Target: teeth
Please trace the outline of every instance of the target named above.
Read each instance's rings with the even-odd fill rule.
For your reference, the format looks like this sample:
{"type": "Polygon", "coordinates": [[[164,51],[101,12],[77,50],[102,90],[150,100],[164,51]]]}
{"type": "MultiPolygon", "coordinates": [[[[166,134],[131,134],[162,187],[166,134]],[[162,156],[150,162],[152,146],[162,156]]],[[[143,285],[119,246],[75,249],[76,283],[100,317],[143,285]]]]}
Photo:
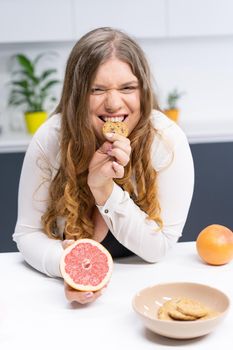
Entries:
{"type": "Polygon", "coordinates": [[[105,122],[109,121],[114,122],[122,122],[124,120],[124,116],[113,117],[109,117],[103,116],[103,118],[102,118],[105,122]]]}

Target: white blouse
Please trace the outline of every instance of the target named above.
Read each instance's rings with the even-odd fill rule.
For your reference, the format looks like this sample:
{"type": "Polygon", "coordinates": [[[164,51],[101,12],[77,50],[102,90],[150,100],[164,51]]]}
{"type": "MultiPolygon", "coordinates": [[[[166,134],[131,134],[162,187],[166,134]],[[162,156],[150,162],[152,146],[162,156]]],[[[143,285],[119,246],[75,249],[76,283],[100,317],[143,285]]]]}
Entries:
{"type": "MultiPolygon", "coordinates": [[[[115,184],[112,192],[104,206],[97,206],[100,212],[112,233],[120,243],[146,261],[151,262],[157,262],[166,254],[167,250],[173,246],[181,235],[188,213],[192,197],[194,184],[194,170],[192,157],[186,137],[178,125],[169,119],[159,111],[154,111],[151,117],[157,132],[152,147],[152,163],[157,172],[159,202],[161,207],[161,217],[163,221],[162,230],[158,229],[156,222],[148,219],[146,213],[141,210],[130,197],[128,193],[115,184]]],[[[59,266],[61,255],[63,251],[62,242],[64,223],[63,217],[57,219],[58,228],[61,240],[50,239],[44,232],[41,221],[41,217],[46,210],[48,197],[49,185],[59,169],[59,149],[61,116],[58,114],[53,116],[39,128],[33,137],[26,153],[22,169],[19,187],[18,206],[18,217],[13,239],[16,243],[25,260],[36,269],[50,276],[61,276],[59,266]]]]}

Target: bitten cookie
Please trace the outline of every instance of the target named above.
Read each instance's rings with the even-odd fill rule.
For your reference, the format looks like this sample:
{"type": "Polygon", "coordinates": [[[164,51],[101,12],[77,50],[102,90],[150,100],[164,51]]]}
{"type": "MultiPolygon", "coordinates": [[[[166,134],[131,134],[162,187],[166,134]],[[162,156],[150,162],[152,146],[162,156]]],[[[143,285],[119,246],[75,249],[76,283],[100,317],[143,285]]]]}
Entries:
{"type": "Polygon", "coordinates": [[[114,122],[108,121],[104,123],[103,128],[102,130],[104,134],[109,133],[116,133],[123,136],[127,137],[128,135],[128,129],[127,125],[123,122],[114,122]]]}

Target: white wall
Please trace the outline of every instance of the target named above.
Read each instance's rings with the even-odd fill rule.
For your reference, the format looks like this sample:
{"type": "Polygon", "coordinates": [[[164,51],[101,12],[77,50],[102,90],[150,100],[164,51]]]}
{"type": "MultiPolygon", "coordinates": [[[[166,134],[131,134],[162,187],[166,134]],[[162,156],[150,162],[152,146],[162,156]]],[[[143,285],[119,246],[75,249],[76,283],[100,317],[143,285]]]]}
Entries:
{"type": "MultiPolygon", "coordinates": [[[[185,126],[197,123],[209,124],[221,121],[227,123],[233,120],[232,98],[233,92],[233,36],[223,37],[180,38],[166,39],[151,39],[139,40],[151,64],[153,74],[157,84],[156,88],[162,107],[165,107],[164,101],[168,91],[176,87],[180,90],[185,91],[185,94],[179,102],[181,113],[180,123],[185,126]]],[[[23,52],[34,57],[37,54],[46,51],[53,50],[57,52],[60,56],[50,61],[49,65],[58,67],[60,78],[63,74],[66,60],[74,42],[63,42],[58,43],[16,44],[0,44],[0,118],[2,118],[4,126],[8,125],[11,117],[11,124],[16,128],[21,128],[22,118],[20,112],[13,116],[6,107],[7,91],[6,84],[9,79],[9,57],[14,54],[19,52],[23,52]]]]}
{"type": "Polygon", "coordinates": [[[185,92],[179,103],[181,110],[181,123],[186,124],[193,124],[203,122],[203,124],[211,122],[219,122],[219,118],[223,122],[233,121],[233,110],[232,106],[233,90],[233,37],[192,38],[183,38],[154,41],[141,43],[148,54],[158,86],[158,90],[161,102],[164,102],[167,93],[171,88],[176,87],[185,92]]]}

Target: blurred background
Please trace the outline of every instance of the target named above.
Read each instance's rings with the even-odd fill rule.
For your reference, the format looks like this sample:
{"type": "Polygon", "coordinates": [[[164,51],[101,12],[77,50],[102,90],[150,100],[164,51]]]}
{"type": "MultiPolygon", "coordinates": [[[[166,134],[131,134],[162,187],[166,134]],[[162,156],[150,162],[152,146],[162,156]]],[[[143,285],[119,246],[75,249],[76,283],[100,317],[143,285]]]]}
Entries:
{"type": "Polygon", "coordinates": [[[194,196],[181,241],[195,240],[201,229],[210,224],[217,223],[233,228],[233,112],[232,105],[233,83],[233,2],[229,0],[124,0],[111,1],[107,0],[0,0],[0,251],[16,251],[16,247],[11,238],[16,221],[18,181],[25,152],[32,136],[32,132],[26,123],[24,114],[26,107],[14,91],[21,89],[21,97],[25,92],[25,80],[32,79],[32,66],[39,55],[36,67],[47,99],[43,106],[48,115],[53,110],[60,95],[66,62],[71,49],[77,40],[86,32],[99,26],[111,26],[127,32],[137,40],[146,54],[152,70],[155,89],[162,109],[179,124],[188,137],[194,160],[196,176],[194,196]],[[168,113],[168,109],[178,109],[178,117],[168,113]],[[27,70],[27,76],[19,74],[22,69],[27,70]]]}

